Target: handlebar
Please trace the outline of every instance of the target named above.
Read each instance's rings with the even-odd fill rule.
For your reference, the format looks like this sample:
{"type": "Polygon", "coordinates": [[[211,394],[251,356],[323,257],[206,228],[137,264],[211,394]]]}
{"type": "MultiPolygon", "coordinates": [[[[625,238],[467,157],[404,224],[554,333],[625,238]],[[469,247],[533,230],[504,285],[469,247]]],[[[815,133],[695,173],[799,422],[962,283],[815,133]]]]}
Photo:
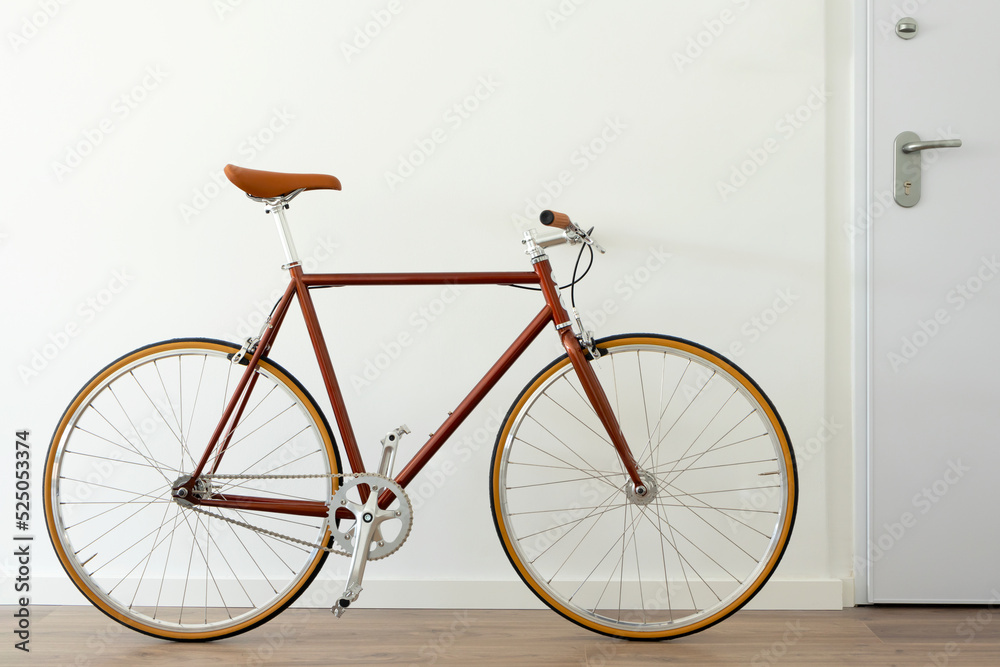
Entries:
{"type": "Polygon", "coordinates": [[[568,215],[550,210],[543,210],[538,218],[543,225],[555,227],[563,230],[536,239],[538,246],[543,247],[569,242],[571,245],[582,242],[597,250],[602,254],[606,251],[590,237],[593,229],[585,230],[572,222],[568,215]]]}
{"type": "Polygon", "coordinates": [[[568,215],[550,210],[541,211],[540,218],[540,222],[546,226],[553,226],[564,229],[568,229],[574,227],[568,215]]]}

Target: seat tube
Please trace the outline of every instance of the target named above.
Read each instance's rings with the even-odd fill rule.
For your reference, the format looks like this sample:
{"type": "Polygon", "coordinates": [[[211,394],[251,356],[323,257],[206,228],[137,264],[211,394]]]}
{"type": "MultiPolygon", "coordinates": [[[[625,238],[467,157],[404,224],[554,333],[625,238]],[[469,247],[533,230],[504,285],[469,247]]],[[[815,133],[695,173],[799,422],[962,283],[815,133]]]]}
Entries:
{"type": "Polygon", "coordinates": [[[539,278],[544,296],[552,312],[553,321],[562,343],[586,394],[617,452],[624,467],[637,491],[642,490],[638,495],[644,495],[646,487],[639,476],[637,464],[630,450],[605,392],[573,331],[571,319],[562,303],[558,286],[552,276],[552,270],[547,257],[543,255],[532,258],[534,268],[539,278]]]}

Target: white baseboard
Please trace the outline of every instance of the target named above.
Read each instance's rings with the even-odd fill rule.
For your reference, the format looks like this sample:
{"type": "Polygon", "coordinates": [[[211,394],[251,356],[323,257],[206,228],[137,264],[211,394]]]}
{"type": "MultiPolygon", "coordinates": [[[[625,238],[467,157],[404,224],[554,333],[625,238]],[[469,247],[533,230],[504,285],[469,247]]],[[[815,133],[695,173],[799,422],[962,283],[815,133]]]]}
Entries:
{"type": "MultiPolygon", "coordinates": [[[[355,605],[360,608],[504,609],[544,609],[543,605],[521,581],[393,580],[366,579],[363,594],[355,605]]],[[[773,579],[745,608],[761,610],[838,610],[851,604],[844,595],[849,583],[838,579],[773,579]]],[[[35,578],[31,603],[35,605],[72,605],[89,604],[67,578],[35,578]]],[[[296,603],[296,607],[330,607],[344,584],[337,580],[318,578],[296,603]]]]}

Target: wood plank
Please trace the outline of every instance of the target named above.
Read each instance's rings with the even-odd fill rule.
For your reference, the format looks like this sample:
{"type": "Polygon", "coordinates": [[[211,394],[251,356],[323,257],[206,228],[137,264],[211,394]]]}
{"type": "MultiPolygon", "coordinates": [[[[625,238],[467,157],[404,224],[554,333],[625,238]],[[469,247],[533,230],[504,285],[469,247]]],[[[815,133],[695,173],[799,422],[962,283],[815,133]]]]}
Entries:
{"type": "MultiPolygon", "coordinates": [[[[754,666],[931,665],[1000,665],[1000,612],[983,607],[870,607],[831,611],[745,611],[702,633],[668,642],[630,642],[603,637],[579,628],[549,611],[489,610],[350,610],[338,621],[327,610],[291,609],[260,628],[231,639],[199,644],[170,643],[127,630],[90,606],[32,607],[31,654],[16,651],[8,640],[0,651],[0,665],[167,665],[203,663],[213,665],[350,665],[429,664],[486,667],[494,665],[543,664],[555,666],[606,665],[691,665],[719,667],[741,664],[754,666]]],[[[12,607],[3,607],[0,616],[11,619],[12,607]]]]}

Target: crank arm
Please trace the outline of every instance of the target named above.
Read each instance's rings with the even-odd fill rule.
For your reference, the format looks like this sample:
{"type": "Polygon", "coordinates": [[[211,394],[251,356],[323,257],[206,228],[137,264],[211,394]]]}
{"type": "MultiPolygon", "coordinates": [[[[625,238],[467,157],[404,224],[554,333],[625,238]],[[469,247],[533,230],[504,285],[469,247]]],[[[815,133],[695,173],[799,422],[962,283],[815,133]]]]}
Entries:
{"type": "Polygon", "coordinates": [[[344,612],[359,596],[362,589],[362,582],[371,549],[372,539],[381,539],[379,528],[384,521],[395,514],[378,508],[378,494],[372,492],[363,506],[352,503],[346,507],[355,515],[356,521],[352,542],[353,550],[350,575],[343,594],[331,611],[339,619],[344,612]]]}

